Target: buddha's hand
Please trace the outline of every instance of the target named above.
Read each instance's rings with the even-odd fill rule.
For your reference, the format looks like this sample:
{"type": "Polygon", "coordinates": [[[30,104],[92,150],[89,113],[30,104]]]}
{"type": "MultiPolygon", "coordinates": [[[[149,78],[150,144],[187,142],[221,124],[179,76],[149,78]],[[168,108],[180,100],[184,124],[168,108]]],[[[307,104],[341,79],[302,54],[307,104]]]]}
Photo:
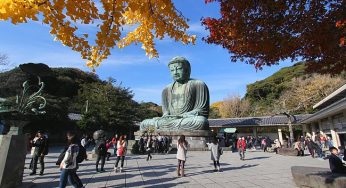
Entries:
{"type": "Polygon", "coordinates": [[[189,112],[182,114],[182,117],[185,118],[197,116],[193,113],[189,112]]]}

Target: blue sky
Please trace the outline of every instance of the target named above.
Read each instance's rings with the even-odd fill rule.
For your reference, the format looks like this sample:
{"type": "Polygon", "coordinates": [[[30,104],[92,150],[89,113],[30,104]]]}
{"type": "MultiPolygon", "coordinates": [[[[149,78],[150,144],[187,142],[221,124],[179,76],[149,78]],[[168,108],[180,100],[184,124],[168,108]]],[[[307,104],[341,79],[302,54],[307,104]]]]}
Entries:
{"type": "MultiPolygon", "coordinates": [[[[208,85],[210,92],[211,102],[219,101],[231,94],[238,94],[242,96],[246,93],[246,85],[265,78],[269,76],[284,66],[289,66],[293,64],[288,62],[283,62],[278,66],[266,67],[261,71],[256,71],[252,65],[231,62],[227,50],[215,45],[207,44],[200,39],[209,34],[199,22],[202,17],[219,17],[219,7],[217,3],[208,4],[204,4],[204,0],[174,0],[177,9],[181,11],[185,17],[190,19],[189,23],[190,27],[188,33],[197,35],[197,40],[196,45],[183,45],[168,38],[161,41],[157,41],[156,46],[160,55],[158,59],[149,60],[146,56],[140,45],[132,45],[123,49],[114,48],[111,55],[96,71],[101,79],[106,79],[111,76],[121,82],[123,86],[131,88],[135,95],[135,100],[140,101],[151,101],[160,104],[161,98],[161,91],[166,85],[172,81],[167,66],[168,61],[175,56],[184,56],[190,61],[192,68],[192,72],[191,77],[202,80],[208,85]]],[[[86,71],[91,71],[85,65],[85,60],[81,59],[79,53],[73,51],[69,48],[64,46],[59,42],[55,42],[49,32],[49,27],[38,22],[31,22],[24,24],[14,25],[8,22],[0,22],[0,53],[4,53],[8,55],[11,66],[15,66],[22,63],[30,62],[45,63],[52,67],[72,67],[79,68],[86,71]]],[[[96,31],[94,25],[83,26],[82,29],[92,33],[96,31]]]]}

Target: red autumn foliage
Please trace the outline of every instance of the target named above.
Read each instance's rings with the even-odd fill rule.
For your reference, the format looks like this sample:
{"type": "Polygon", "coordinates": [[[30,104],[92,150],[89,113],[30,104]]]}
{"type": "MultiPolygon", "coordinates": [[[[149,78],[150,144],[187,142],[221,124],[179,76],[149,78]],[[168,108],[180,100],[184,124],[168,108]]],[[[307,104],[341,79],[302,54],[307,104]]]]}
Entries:
{"type": "Polygon", "coordinates": [[[213,18],[207,17],[202,20],[202,24],[210,31],[210,35],[203,39],[208,43],[217,44],[228,50],[231,56],[231,61],[241,60],[243,62],[254,65],[256,69],[261,69],[265,66],[269,66],[280,63],[278,62],[288,59],[292,61],[303,60],[307,62],[308,66],[308,71],[315,72],[336,74],[346,70],[346,49],[344,39],[346,32],[346,0],[253,0],[249,1],[229,0],[205,0],[206,3],[215,2],[220,3],[220,18],[213,18]]]}

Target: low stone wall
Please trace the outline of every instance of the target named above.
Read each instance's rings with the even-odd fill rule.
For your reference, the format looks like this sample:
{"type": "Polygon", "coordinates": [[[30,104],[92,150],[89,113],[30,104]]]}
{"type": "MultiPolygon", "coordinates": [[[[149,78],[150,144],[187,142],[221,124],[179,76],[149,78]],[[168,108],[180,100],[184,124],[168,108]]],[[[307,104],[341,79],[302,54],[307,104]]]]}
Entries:
{"type": "MultiPolygon", "coordinates": [[[[189,150],[196,151],[201,151],[206,150],[206,143],[210,141],[212,134],[212,132],[208,130],[196,130],[192,131],[157,131],[152,133],[148,133],[154,136],[158,136],[159,133],[162,136],[167,136],[171,138],[172,140],[172,147],[176,149],[176,144],[178,140],[181,135],[184,135],[186,140],[189,144],[189,150]]],[[[140,131],[136,132],[135,131],[136,140],[138,140],[144,133],[140,131]]]]}
{"type": "Polygon", "coordinates": [[[298,187],[305,188],[337,188],[345,188],[346,186],[346,175],[344,174],[332,174],[330,170],[331,169],[314,167],[296,166],[292,166],[291,169],[292,174],[294,181],[298,187]]]}

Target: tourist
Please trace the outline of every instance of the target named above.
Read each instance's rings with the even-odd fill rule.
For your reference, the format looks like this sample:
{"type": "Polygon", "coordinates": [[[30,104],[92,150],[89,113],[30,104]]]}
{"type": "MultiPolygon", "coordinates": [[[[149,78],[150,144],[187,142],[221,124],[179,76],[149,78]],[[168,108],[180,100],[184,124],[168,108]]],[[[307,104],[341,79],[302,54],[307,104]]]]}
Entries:
{"type": "Polygon", "coordinates": [[[329,148],[333,147],[333,143],[332,139],[328,136],[326,141],[326,145],[328,149],[329,148]]]}
{"type": "Polygon", "coordinates": [[[67,138],[68,146],[66,150],[63,158],[59,166],[61,171],[60,177],[59,188],[65,188],[67,184],[68,180],[70,184],[76,188],[80,188],[84,187],[76,172],[78,168],[77,158],[79,151],[78,140],[75,135],[74,133],[70,132],[67,133],[67,138]]]}
{"type": "Polygon", "coordinates": [[[32,173],[31,171],[30,175],[36,175],[37,163],[39,159],[40,165],[40,175],[42,176],[44,172],[44,156],[47,155],[48,151],[48,144],[47,140],[44,135],[43,131],[38,131],[37,134],[38,135],[38,139],[34,142],[32,142],[32,144],[35,148],[33,158],[32,173]]]}
{"type": "Polygon", "coordinates": [[[306,140],[306,145],[312,158],[314,158],[314,152],[315,154],[314,149],[314,144],[310,137],[307,137],[306,140]]]}
{"type": "Polygon", "coordinates": [[[214,137],[212,143],[208,143],[207,142],[208,148],[211,152],[211,160],[213,161],[214,165],[214,171],[220,171],[220,165],[219,161],[221,153],[221,148],[216,137],[214,137]]]}
{"type": "Polygon", "coordinates": [[[177,145],[177,157],[178,161],[177,172],[177,176],[181,176],[184,177],[184,170],[186,158],[187,149],[188,147],[188,143],[185,139],[185,136],[183,135],[182,134],[178,140],[177,145]]]}
{"type": "Polygon", "coordinates": [[[106,159],[108,162],[111,155],[111,153],[107,151],[109,150],[109,149],[112,145],[112,141],[111,140],[107,140],[106,143],[106,159]]]}
{"type": "Polygon", "coordinates": [[[116,156],[117,148],[118,135],[116,133],[112,139],[112,143],[114,152],[114,156],[116,156]]]}
{"type": "Polygon", "coordinates": [[[29,169],[33,170],[31,169],[33,169],[32,166],[33,168],[34,154],[36,146],[35,148],[34,143],[35,143],[38,138],[39,140],[39,137],[37,133],[36,132],[35,136],[32,141],[30,141],[31,144],[29,145],[33,146],[31,148],[30,154],[31,152],[31,158],[32,156],[31,161],[29,167],[29,169]]]}
{"type": "Polygon", "coordinates": [[[281,148],[281,141],[280,143],[279,139],[275,139],[274,142],[275,146],[274,150],[277,155],[278,153],[279,148],[281,148]]]}
{"type": "Polygon", "coordinates": [[[114,168],[115,172],[119,172],[118,171],[122,172],[123,170],[124,162],[126,151],[126,146],[127,148],[126,141],[124,138],[124,135],[122,135],[119,139],[117,143],[117,157],[116,162],[114,168]],[[121,159],[121,166],[119,171],[118,167],[118,164],[121,159]]]}
{"type": "Polygon", "coordinates": [[[267,136],[265,139],[266,144],[265,147],[267,148],[265,148],[267,152],[267,149],[272,147],[272,140],[267,136]]]}
{"type": "Polygon", "coordinates": [[[105,162],[106,158],[107,151],[106,146],[106,142],[103,140],[99,140],[101,141],[98,141],[95,147],[95,153],[97,154],[96,165],[96,172],[105,172],[104,167],[105,162]],[[100,162],[101,160],[101,168],[99,171],[98,166],[100,162]]]}
{"type": "Polygon", "coordinates": [[[316,139],[314,143],[313,141],[313,146],[315,151],[317,154],[319,159],[323,158],[323,147],[320,140],[320,136],[316,136],[315,139],[316,139]]]}
{"type": "Polygon", "coordinates": [[[240,156],[240,160],[245,160],[245,153],[246,147],[245,138],[243,137],[241,138],[239,138],[237,142],[237,146],[238,152],[240,156]]]}
{"type": "Polygon", "coordinates": [[[346,174],[346,167],[343,163],[342,161],[338,156],[338,149],[334,147],[333,147],[329,148],[329,149],[331,153],[331,155],[329,157],[329,162],[330,168],[332,172],[333,173],[337,173],[346,174]]]}
{"type": "Polygon", "coordinates": [[[297,152],[297,156],[303,156],[303,153],[302,152],[300,139],[297,139],[297,142],[295,142],[294,148],[297,152]]]}
{"type": "Polygon", "coordinates": [[[142,135],[139,140],[139,150],[140,154],[143,154],[145,149],[145,143],[143,135],[142,135]]]}
{"type": "Polygon", "coordinates": [[[153,142],[152,135],[150,135],[150,136],[147,140],[147,146],[146,144],[147,150],[146,148],[147,154],[147,162],[150,158],[151,161],[152,158],[151,153],[153,149],[153,142]]]}
{"type": "Polygon", "coordinates": [[[323,147],[324,149],[326,146],[326,137],[322,134],[320,134],[320,145],[322,146],[320,146],[323,151],[323,147]]]}
{"type": "Polygon", "coordinates": [[[267,149],[266,142],[266,141],[265,137],[264,137],[261,142],[262,148],[265,153],[267,149]]]}

